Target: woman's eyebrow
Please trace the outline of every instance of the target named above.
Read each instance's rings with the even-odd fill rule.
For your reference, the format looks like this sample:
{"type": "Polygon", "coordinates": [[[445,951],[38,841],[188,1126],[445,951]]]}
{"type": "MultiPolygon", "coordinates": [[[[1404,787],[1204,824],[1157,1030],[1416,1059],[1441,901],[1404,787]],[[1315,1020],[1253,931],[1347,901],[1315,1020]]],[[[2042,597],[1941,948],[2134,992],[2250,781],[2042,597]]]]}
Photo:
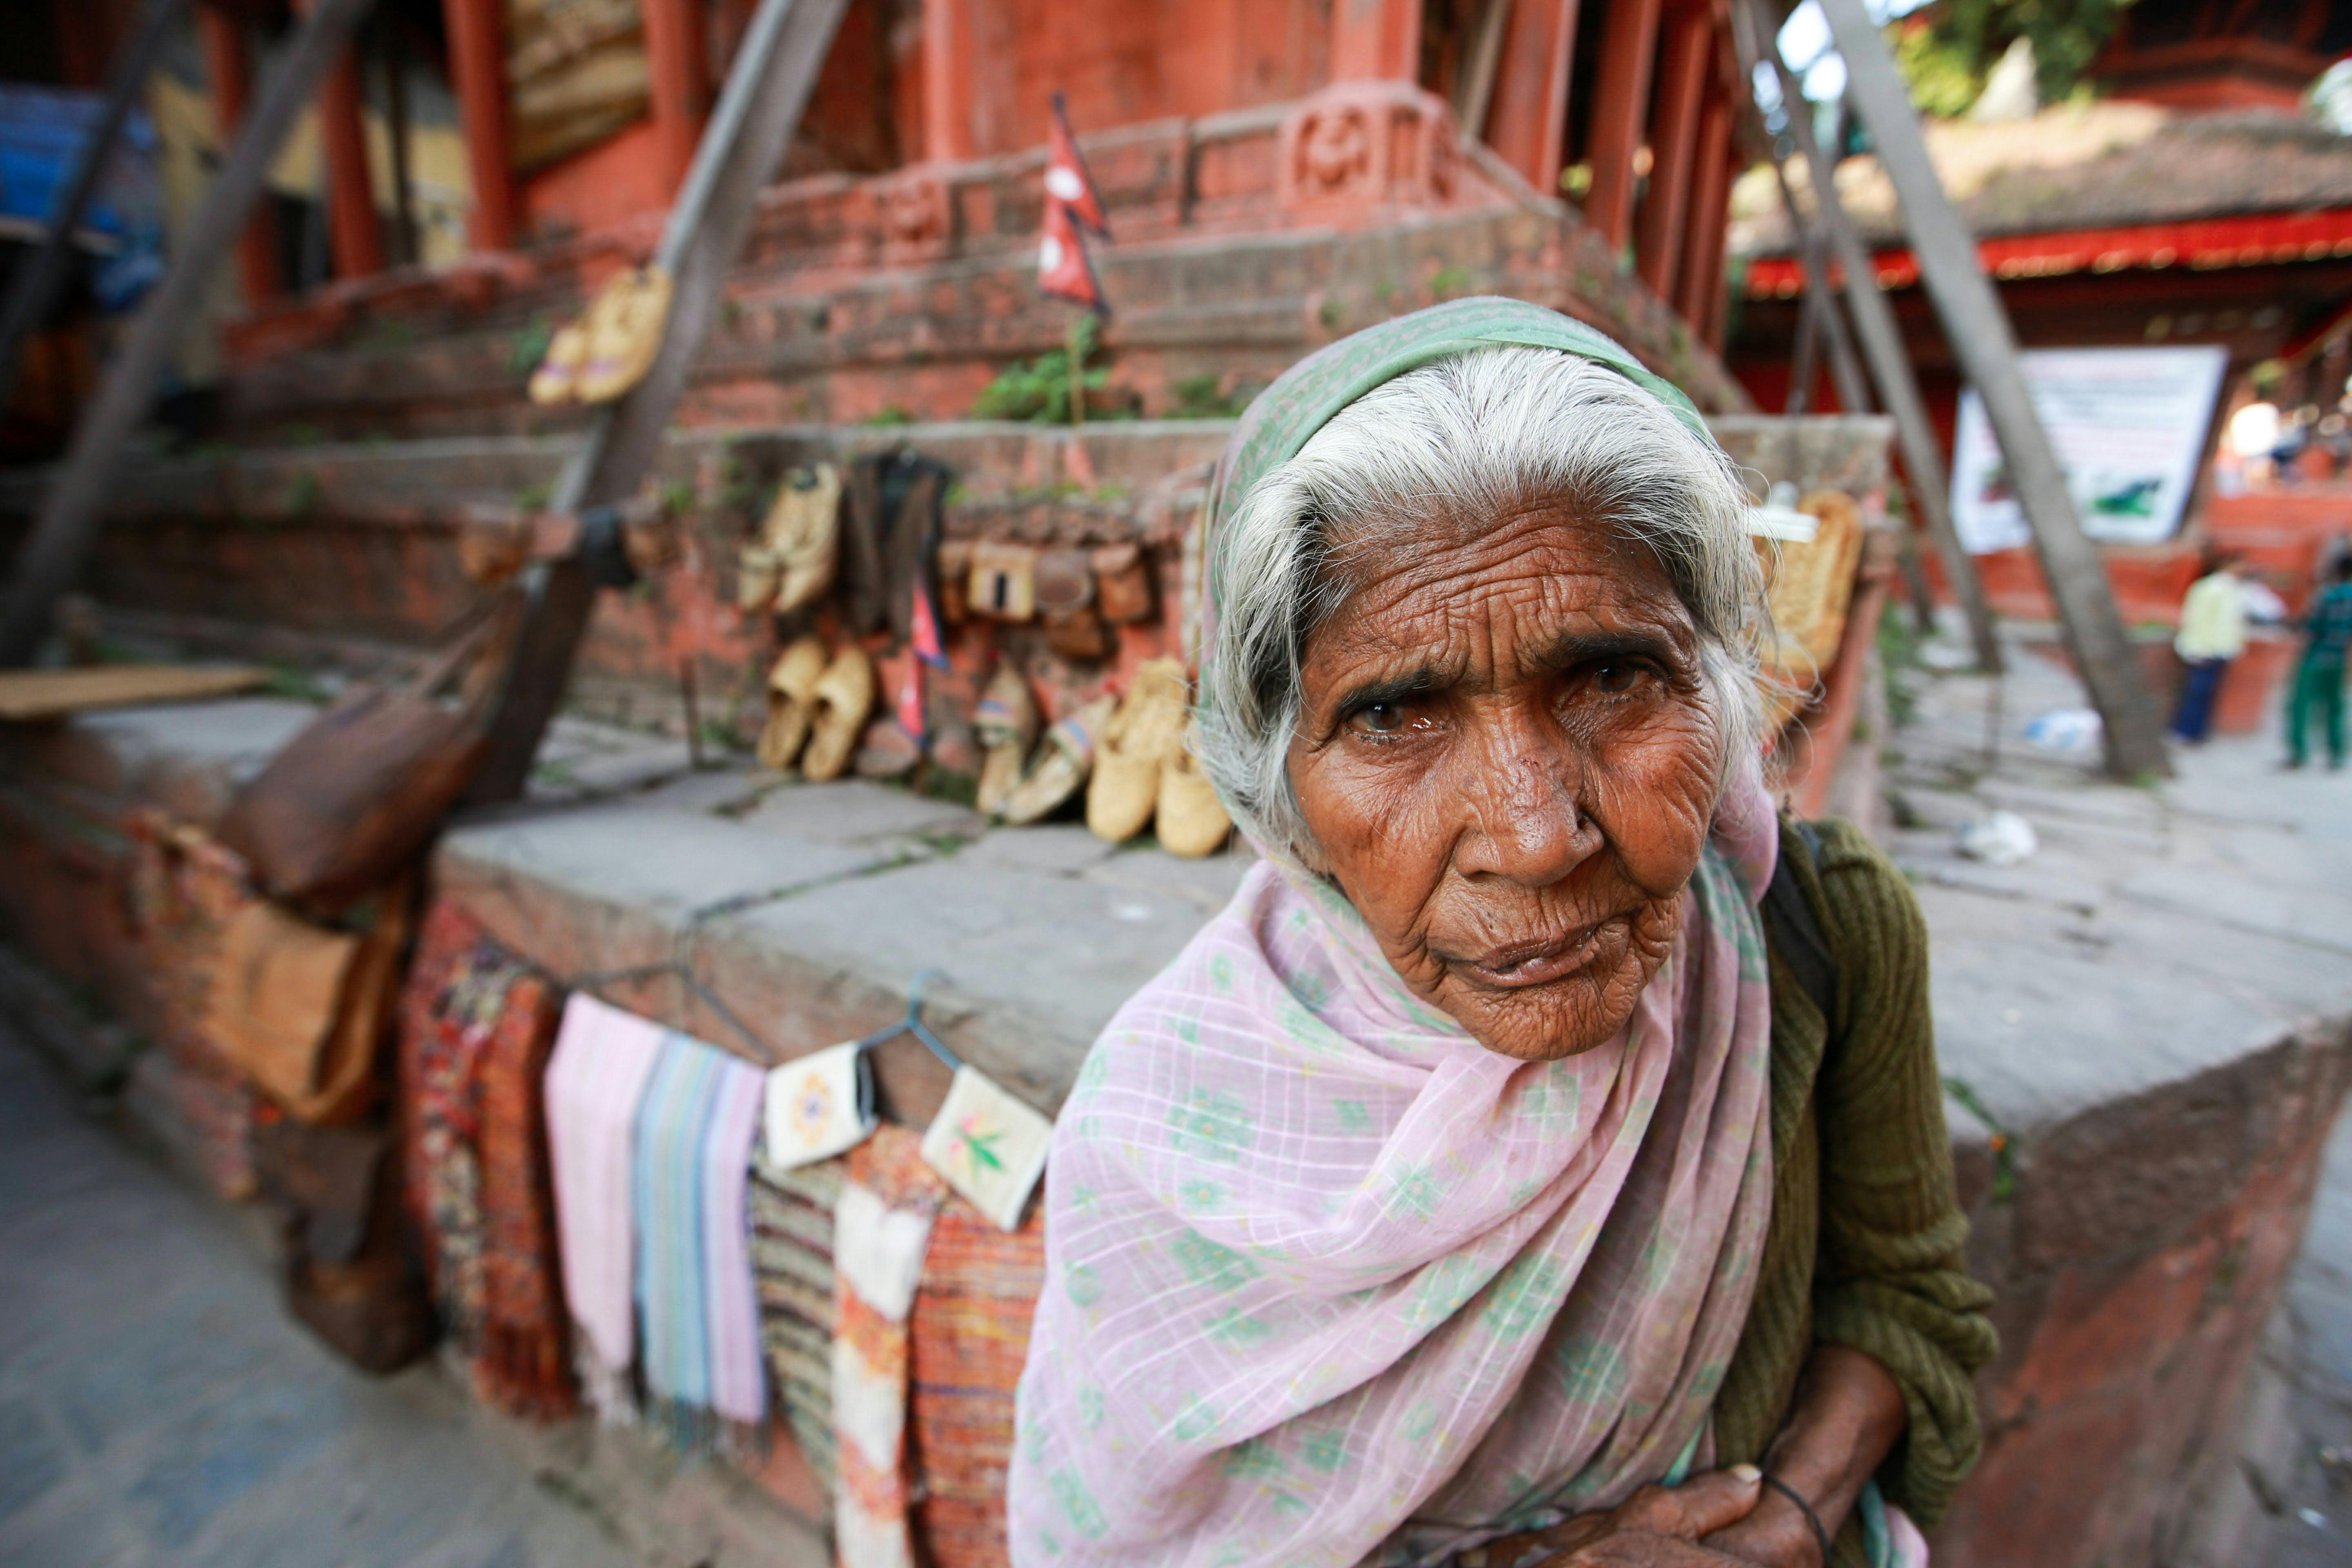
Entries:
{"type": "Polygon", "coordinates": [[[1633,630],[1619,632],[1583,632],[1564,634],[1543,647],[1533,661],[1547,669],[1564,670],[1614,659],[1642,658],[1670,665],[1680,664],[1684,653],[1674,639],[1660,632],[1633,630]]]}
{"type": "Polygon", "coordinates": [[[1413,669],[1395,675],[1370,679],[1344,689],[1332,711],[1345,715],[1379,703],[1394,702],[1442,690],[1451,684],[1451,677],[1433,665],[1423,665],[1413,669]]]}

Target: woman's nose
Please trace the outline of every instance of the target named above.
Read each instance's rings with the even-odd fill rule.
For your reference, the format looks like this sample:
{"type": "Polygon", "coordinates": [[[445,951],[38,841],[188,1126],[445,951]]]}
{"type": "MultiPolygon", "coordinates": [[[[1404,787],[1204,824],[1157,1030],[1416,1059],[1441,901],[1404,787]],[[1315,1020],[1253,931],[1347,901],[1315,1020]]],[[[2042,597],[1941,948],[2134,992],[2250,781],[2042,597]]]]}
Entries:
{"type": "Polygon", "coordinates": [[[1530,888],[1547,887],[1565,878],[1597,847],[1597,836],[1580,810],[1577,766],[1571,758],[1549,747],[1523,742],[1480,772],[1482,779],[1465,792],[1470,818],[1456,855],[1457,868],[1465,876],[1491,876],[1530,888]]]}

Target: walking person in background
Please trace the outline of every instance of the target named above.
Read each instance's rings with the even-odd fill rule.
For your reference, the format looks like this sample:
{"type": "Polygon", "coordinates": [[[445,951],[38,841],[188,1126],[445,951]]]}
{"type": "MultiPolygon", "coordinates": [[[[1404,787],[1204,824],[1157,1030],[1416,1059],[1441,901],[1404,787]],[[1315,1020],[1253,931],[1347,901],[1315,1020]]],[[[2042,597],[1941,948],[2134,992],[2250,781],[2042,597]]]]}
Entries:
{"type": "Polygon", "coordinates": [[[2238,557],[2225,554],[2209,558],[2207,574],[2191,585],[2183,603],[2175,647],[2187,670],[2170,732],[2184,744],[2202,744],[2208,737],[2215,698],[2230,663],[2242,651],[2246,638],[2247,605],[2244,584],[2238,574],[2238,557]]]}
{"type": "Polygon", "coordinates": [[[2315,710],[2324,731],[2331,769],[2342,769],[2346,761],[2345,686],[2347,647],[2352,647],[2352,554],[2338,555],[2304,620],[2307,641],[2290,689],[2287,719],[2288,768],[2301,768],[2308,760],[2307,728],[2315,710]]]}

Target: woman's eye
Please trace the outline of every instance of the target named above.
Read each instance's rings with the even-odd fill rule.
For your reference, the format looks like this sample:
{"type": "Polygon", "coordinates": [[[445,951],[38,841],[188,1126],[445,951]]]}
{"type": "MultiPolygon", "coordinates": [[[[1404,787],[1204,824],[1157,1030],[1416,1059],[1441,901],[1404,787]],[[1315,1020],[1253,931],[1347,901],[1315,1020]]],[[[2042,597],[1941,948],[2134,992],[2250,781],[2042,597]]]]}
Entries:
{"type": "Polygon", "coordinates": [[[1375,702],[1357,710],[1350,721],[1360,731],[1376,734],[1391,734],[1399,731],[1405,726],[1406,717],[1402,705],[1391,702],[1375,702]]]}
{"type": "Polygon", "coordinates": [[[1622,695],[1633,691],[1648,673],[1641,666],[1630,664],[1605,664],[1595,669],[1591,678],[1593,689],[1605,695],[1622,695]]]}

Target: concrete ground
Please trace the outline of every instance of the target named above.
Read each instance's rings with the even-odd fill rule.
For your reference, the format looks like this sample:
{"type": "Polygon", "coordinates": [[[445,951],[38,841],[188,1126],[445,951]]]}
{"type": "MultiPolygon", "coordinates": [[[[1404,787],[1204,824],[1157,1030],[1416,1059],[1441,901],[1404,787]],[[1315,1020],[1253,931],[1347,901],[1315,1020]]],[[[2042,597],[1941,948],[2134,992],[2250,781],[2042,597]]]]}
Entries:
{"type": "Polygon", "coordinates": [[[87,1565],[416,1565],[420,1568],[615,1568],[640,1562],[567,1495],[557,1475],[500,1444],[465,1392],[427,1364],[380,1380],[343,1364],[284,1313],[253,1218],[213,1201],[81,1108],[63,1079],[0,1016],[0,1563],[72,1568],[87,1565]]]}

